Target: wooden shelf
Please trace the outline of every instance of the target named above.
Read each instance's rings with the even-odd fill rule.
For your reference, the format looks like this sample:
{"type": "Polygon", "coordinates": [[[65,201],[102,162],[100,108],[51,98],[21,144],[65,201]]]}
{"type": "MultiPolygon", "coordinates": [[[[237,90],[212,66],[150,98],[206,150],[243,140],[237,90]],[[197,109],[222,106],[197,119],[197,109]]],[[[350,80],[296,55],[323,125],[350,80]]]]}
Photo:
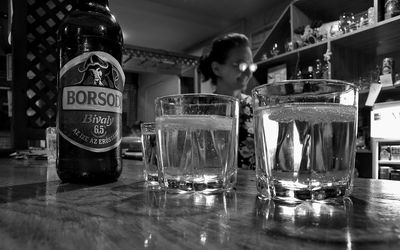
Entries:
{"type": "Polygon", "coordinates": [[[348,49],[359,51],[363,53],[370,53],[374,55],[383,55],[393,53],[399,51],[400,37],[400,16],[398,16],[393,18],[379,22],[376,24],[362,28],[357,30],[337,37],[331,38],[332,45],[339,45],[348,49]]]}
{"type": "Polygon", "coordinates": [[[303,47],[300,48],[292,51],[281,54],[263,61],[257,62],[258,66],[269,65],[271,65],[279,63],[283,61],[297,60],[297,57],[299,56],[299,52],[302,55],[307,56],[305,57],[315,54],[316,51],[321,51],[321,46],[325,47],[326,48],[322,48],[322,51],[326,52],[327,40],[320,42],[303,47]]]}
{"type": "Polygon", "coordinates": [[[380,160],[378,161],[379,165],[399,165],[400,167],[400,160],[380,160]]]}
{"type": "MultiPolygon", "coordinates": [[[[381,88],[381,92],[389,92],[387,91],[396,92],[400,92],[400,85],[395,85],[397,86],[391,86],[383,87],[381,88]]],[[[369,93],[369,89],[362,89],[364,90],[360,90],[359,92],[360,96],[362,94],[367,94],[369,93]]]]}
{"type": "Polygon", "coordinates": [[[367,149],[358,149],[357,148],[356,153],[361,153],[370,154],[373,152],[371,150],[367,149]]]}
{"type": "Polygon", "coordinates": [[[289,77],[295,74],[295,69],[297,61],[305,62],[309,62],[312,66],[317,58],[323,59],[323,55],[327,49],[327,40],[320,42],[303,47],[296,50],[284,53],[268,59],[263,61],[257,62],[258,66],[258,70],[254,74],[255,78],[261,83],[267,83],[267,74],[268,68],[278,65],[282,64],[286,64],[287,70],[289,77]]]}
{"type": "MultiPolygon", "coordinates": [[[[288,52],[276,56],[256,63],[260,66],[273,66],[285,62],[296,60],[299,54],[304,55],[307,57],[314,56],[316,59],[322,55],[315,55],[316,51],[320,52],[322,46],[327,46],[328,43],[333,43],[334,45],[338,45],[354,50],[363,51],[363,53],[371,51],[371,53],[381,55],[390,53],[399,50],[400,38],[400,16],[399,16],[380,22],[377,24],[368,26],[346,34],[332,38],[288,52]]],[[[326,52],[326,48],[324,52],[326,52]]]]}
{"type": "Polygon", "coordinates": [[[311,18],[315,20],[330,21],[338,20],[340,15],[345,12],[351,12],[355,14],[359,13],[363,10],[368,10],[369,7],[373,7],[374,3],[374,0],[351,1],[347,0],[337,0],[330,2],[318,0],[299,0],[294,2],[295,6],[307,14],[311,18]]]}
{"type": "Polygon", "coordinates": [[[259,48],[254,55],[254,61],[261,61],[265,54],[268,58],[270,55],[270,51],[275,43],[276,45],[277,43],[279,51],[284,51],[284,46],[285,42],[291,41],[291,33],[290,24],[291,20],[290,11],[290,6],[288,6],[283,12],[274,25],[272,29],[275,32],[270,32],[264,40],[259,48]]]}
{"type": "MultiPolygon", "coordinates": [[[[287,7],[253,58],[260,68],[254,75],[259,83],[265,83],[267,79],[268,69],[280,64],[287,64],[288,80],[294,76],[298,66],[303,69],[310,65],[314,65],[316,59],[322,59],[325,52],[329,48],[332,53],[330,64],[330,74],[332,79],[336,79],[350,81],[354,81],[360,77],[366,77],[377,65],[381,66],[383,57],[393,57],[397,62],[400,57],[400,16],[377,22],[382,15],[384,0],[357,0],[353,1],[343,0],[338,0],[333,3],[317,0],[297,0],[287,7]],[[367,11],[373,6],[374,19],[375,23],[336,37],[329,38],[324,41],[281,54],[272,58],[261,60],[264,55],[269,55],[269,49],[273,43],[287,40],[289,31],[291,39],[294,40],[294,30],[301,26],[309,24],[313,21],[318,20],[325,22],[337,21],[341,13],[350,12],[356,14],[367,11]]],[[[395,64],[394,72],[399,72],[400,68],[399,64],[395,64]]],[[[361,93],[366,93],[369,91],[365,90],[361,93]]]]}

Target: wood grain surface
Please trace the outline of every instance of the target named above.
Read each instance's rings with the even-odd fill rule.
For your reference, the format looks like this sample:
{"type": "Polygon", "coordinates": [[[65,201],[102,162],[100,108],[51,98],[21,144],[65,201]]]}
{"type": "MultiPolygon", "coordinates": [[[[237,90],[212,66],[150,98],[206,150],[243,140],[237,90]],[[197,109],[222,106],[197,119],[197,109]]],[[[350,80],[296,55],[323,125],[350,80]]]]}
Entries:
{"type": "Polygon", "coordinates": [[[259,200],[256,195],[255,172],[250,170],[239,170],[237,190],[224,194],[211,195],[191,194],[172,194],[147,188],[143,181],[143,168],[141,162],[130,160],[124,160],[124,171],[119,181],[105,185],[91,186],[61,183],[56,175],[55,166],[44,161],[26,160],[0,159],[0,249],[196,249],[400,249],[400,182],[383,180],[356,179],[353,194],[350,198],[336,204],[310,203],[306,202],[298,205],[289,205],[267,200],[259,200]]]}

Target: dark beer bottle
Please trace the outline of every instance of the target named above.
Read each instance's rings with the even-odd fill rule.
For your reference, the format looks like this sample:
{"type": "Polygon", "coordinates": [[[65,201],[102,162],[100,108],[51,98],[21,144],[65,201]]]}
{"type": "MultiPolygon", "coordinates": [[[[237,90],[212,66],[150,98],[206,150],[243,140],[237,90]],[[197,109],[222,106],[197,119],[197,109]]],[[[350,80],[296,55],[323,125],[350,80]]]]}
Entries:
{"type": "Polygon", "coordinates": [[[58,141],[57,174],[63,182],[86,183],[103,183],[117,180],[122,170],[122,162],[120,148],[122,125],[122,94],[125,78],[121,65],[123,40],[121,29],[115,18],[110,12],[108,5],[108,0],[78,0],[77,8],[68,15],[59,27],[57,40],[59,65],[58,80],[58,115],[57,119],[58,141]]]}

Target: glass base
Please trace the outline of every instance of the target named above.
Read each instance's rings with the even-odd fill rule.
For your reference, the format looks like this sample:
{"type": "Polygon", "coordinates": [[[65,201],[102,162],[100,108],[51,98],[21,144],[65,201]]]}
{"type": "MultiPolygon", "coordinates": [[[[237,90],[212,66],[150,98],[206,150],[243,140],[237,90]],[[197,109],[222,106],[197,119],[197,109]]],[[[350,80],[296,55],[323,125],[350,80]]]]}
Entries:
{"type": "Polygon", "coordinates": [[[197,192],[205,194],[210,194],[219,193],[231,190],[235,187],[236,181],[236,174],[234,174],[229,178],[227,183],[224,183],[223,179],[218,178],[215,176],[205,176],[202,178],[190,178],[170,177],[164,181],[160,182],[162,188],[167,190],[167,192],[172,193],[180,193],[197,192]]]}
{"type": "Polygon", "coordinates": [[[345,189],[341,187],[336,188],[338,189],[319,190],[318,192],[306,190],[287,190],[282,193],[274,195],[267,195],[260,193],[258,194],[258,198],[262,200],[271,199],[285,203],[301,203],[305,201],[314,202],[320,202],[332,204],[341,203],[345,199],[349,197],[349,192],[345,189]]]}

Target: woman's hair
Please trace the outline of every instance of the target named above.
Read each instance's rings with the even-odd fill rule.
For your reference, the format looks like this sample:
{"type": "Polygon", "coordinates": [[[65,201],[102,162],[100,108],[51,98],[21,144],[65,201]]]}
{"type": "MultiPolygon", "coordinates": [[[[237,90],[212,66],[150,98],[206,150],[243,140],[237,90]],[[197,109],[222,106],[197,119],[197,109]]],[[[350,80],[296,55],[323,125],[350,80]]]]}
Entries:
{"type": "Polygon", "coordinates": [[[211,82],[215,84],[217,81],[217,77],[213,71],[211,66],[212,62],[217,62],[221,64],[225,63],[229,52],[233,49],[239,47],[251,47],[248,39],[245,35],[237,33],[230,33],[214,40],[211,48],[208,53],[204,54],[200,59],[199,66],[199,70],[204,77],[204,81],[211,79],[211,82]]]}

